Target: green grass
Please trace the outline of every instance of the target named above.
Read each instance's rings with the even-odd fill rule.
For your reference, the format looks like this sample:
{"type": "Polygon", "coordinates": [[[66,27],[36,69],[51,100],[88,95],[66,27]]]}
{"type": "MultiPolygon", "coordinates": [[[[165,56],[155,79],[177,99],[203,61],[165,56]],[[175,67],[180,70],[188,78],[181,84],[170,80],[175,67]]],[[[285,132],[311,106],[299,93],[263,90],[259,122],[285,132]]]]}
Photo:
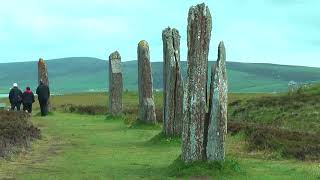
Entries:
{"type": "Polygon", "coordinates": [[[163,140],[159,134],[161,130],[155,126],[153,128],[142,126],[131,128],[126,125],[121,118],[107,118],[104,116],[95,116],[60,113],[57,112],[52,115],[45,118],[34,116],[33,121],[42,131],[43,139],[33,142],[31,149],[13,157],[9,160],[0,160],[0,178],[35,179],[154,179],[175,179],[180,177],[199,176],[207,176],[225,179],[315,179],[320,177],[320,167],[318,163],[314,162],[301,162],[293,160],[275,160],[265,159],[265,155],[257,155],[247,154],[245,148],[245,143],[241,137],[237,136],[228,136],[227,151],[227,155],[228,159],[225,164],[213,164],[197,166],[193,165],[189,166],[182,165],[179,161],[176,161],[180,154],[180,142],[176,140],[170,141],[163,140]],[[159,139],[159,143],[155,142],[154,139],[159,139]]]}
{"type": "MultiPolygon", "coordinates": [[[[181,138],[167,138],[162,135],[160,125],[146,125],[139,123],[132,123],[136,119],[138,98],[136,92],[127,92],[123,95],[125,115],[120,117],[114,117],[103,115],[82,115],[75,113],[63,113],[58,111],[62,104],[70,104],[88,106],[107,106],[108,98],[106,93],[73,94],[52,97],[52,104],[57,111],[45,118],[35,115],[39,112],[37,102],[35,106],[35,111],[32,120],[35,125],[41,129],[43,139],[32,142],[31,148],[24,150],[19,154],[12,156],[7,160],[0,160],[0,179],[6,178],[27,179],[129,179],[187,179],[191,177],[208,177],[212,179],[310,179],[320,179],[320,161],[301,161],[282,157],[278,152],[263,150],[249,150],[249,146],[244,133],[227,136],[226,151],[227,160],[223,163],[203,163],[183,164],[179,159],[181,152],[181,138]]],[[[256,108],[252,113],[261,119],[261,123],[269,122],[264,116],[269,110],[275,112],[288,95],[284,94],[229,94],[230,103],[238,101],[245,107],[253,107],[251,103],[266,103],[265,107],[256,108]],[[268,107],[268,98],[273,100],[269,102],[280,102],[268,107]]],[[[162,101],[162,93],[155,93],[156,110],[161,113],[162,101]]],[[[316,86],[303,91],[304,93],[317,96],[319,90],[316,86]]],[[[311,103],[307,108],[299,107],[306,111],[318,106],[311,103]]],[[[231,115],[237,106],[231,105],[230,111],[231,115]]],[[[314,98],[310,98],[303,103],[313,102],[314,98]]],[[[284,123],[292,121],[288,115],[288,119],[284,119],[284,123]]],[[[306,120],[305,127],[309,123],[314,121],[306,120]]],[[[7,102],[7,99],[0,99],[0,102],[7,102]]],[[[255,121],[249,118],[250,123],[255,121]]],[[[288,129],[295,126],[287,126],[288,129]]],[[[308,129],[300,128],[304,131],[308,129]]]]}

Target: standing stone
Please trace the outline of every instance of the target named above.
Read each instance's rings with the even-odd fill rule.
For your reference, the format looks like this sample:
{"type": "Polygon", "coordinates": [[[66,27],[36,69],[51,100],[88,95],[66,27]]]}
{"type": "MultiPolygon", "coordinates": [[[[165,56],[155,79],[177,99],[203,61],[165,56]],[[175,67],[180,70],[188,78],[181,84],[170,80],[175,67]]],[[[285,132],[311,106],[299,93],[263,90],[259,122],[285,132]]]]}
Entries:
{"type": "Polygon", "coordinates": [[[208,140],[206,150],[207,148],[207,159],[210,161],[223,161],[225,157],[225,149],[224,145],[227,132],[227,113],[228,89],[226,69],[226,54],[224,44],[223,42],[220,42],[218,50],[218,58],[216,64],[212,66],[211,78],[210,91],[209,119],[208,136],[208,140]]]}
{"type": "Polygon", "coordinates": [[[155,105],[154,101],[153,92],[153,82],[151,68],[150,60],[149,47],[148,43],[143,40],[139,42],[137,51],[138,59],[138,85],[139,91],[138,89],[139,95],[139,120],[144,122],[153,124],[156,123],[155,105]]]}
{"type": "Polygon", "coordinates": [[[190,8],[188,16],[188,63],[186,87],[184,98],[184,110],[183,127],[182,138],[183,142],[182,147],[182,160],[185,162],[190,162],[202,160],[206,160],[205,144],[204,138],[207,103],[207,80],[208,60],[209,46],[211,35],[212,25],[210,12],[208,8],[204,3],[190,8]]]}
{"type": "Polygon", "coordinates": [[[114,116],[121,115],[122,113],[122,97],[123,87],[122,72],[121,61],[121,57],[118,51],[116,51],[109,55],[109,113],[114,116]]]}
{"type": "Polygon", "coordinates": [[[166,136],[180,136],[182,131],[183,106],[183,83],[180,66],[180,36],[178,30],[169,28],[167,28],[162,32],[163,48],[163,56],[164,60],[163,67],[163,83],[164,81],[163,90],[163,95],[164,93],[163,100],[164,104],[163,105],[163,131],[166,136]]]}
{"type": "MultiPolygon", "coordinates": [[[[48,74],[47,67],[44,60],[42,59],[44,58],[40,58],[38,62],[38,82],[40,85],[40,81],[41,79],[43,83],[49,87],[50,87],[49,84],[48,74]]],[[[48,112],[51,112],[51,107],[50,98],[48,101],[48,112]]]]}

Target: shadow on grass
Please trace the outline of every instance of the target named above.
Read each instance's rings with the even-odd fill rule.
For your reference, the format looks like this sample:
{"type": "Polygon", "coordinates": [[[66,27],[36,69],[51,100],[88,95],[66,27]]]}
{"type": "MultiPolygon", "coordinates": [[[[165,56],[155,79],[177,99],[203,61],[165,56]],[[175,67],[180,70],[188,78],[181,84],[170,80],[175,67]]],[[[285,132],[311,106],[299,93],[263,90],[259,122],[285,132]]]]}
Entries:
{"type": "Polygon", "coordinates": [[[58,109],[62,111],[62,112],[71,113],[83,114],[90,115],[106,115],[108,111],[107,107],[98,105],[79,105],[69,104],[65,104],[61,106],[58,109]]]}
{"type": "Polygon", "coordinates": [[[104,119],[109,120],[121,120],[125,118],[125,116],[123,115],[117,115],[117,116],[109,114],[110,113],[105,114],[106,116],[106,118],[104,119]]]}
{"type": "Polygon", "coordinates": [[[174,177],[186,177],[198,179],[210,179],[209,177],[225,178],[228,177],[238,175],[245,175],[245,173],[241,168],[239,164],[236,160],[232,159],[227,159],[223,162],[201,162],[185,163],[181,160],[181,156],[180,156],[168,167],[167,171],[169,176],[174,177]]]}
{"type": "MultiPolygon", "coordinates": [[[[41,117],[41,112],[38,112],[33,116],[37,117],[41,117]]],[[[48,112],[48,115],[46,116],[54,116],[54,113],[52,112],[48,112]]],[[[43,117],[45,117],[44,115],[43,117]]]]}
{"type": "Polygon", "coordinates": [[[137,120],[129,124],[127,124],[127,127],[130,129],[135,129],[150,130],[161,130],[161,128],[160,124],[150,124],[137,120]]]}

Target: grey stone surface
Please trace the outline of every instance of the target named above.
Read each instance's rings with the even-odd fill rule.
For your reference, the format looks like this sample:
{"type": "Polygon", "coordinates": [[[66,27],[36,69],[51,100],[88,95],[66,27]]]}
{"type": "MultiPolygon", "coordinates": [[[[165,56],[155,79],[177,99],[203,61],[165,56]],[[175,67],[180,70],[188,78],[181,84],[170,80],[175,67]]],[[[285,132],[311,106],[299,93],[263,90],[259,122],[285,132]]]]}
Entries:
{"type": "Polygon", "coordinates": [[[153,93],[153,82],[151,69],[150,58],[149,46],[147,42],[143,40],[139,42],[137,50],[138,60],[138,81],[139,103],[139,120],[148,123],[152,124],[156,123],[156,119],[155,108],[153,93]]]}
{"type": "Polygon", "coordinates": [[[163,84],[164,89],[163,94],[163,131],[166,136],[180,136],[182,131],[183,106],[183,81],[181,73],[180,62],[180,36],[178,30],[169,28],[167,28],[162,32],[163,48],[163,80],[164,86],[163,84]]]}
{"type": "MultiPolygon", "coordinates": [[[[43,58],[40,58],[38,62],[38,83],[40,83],[40,80],[49,87],[50,87],[49,83],[48,72],[46,64],[43,58]]],[[[51,112],[51,102],[49,98],[48,103],[48,112],[51,112]]]]}
{"type": "Polygon", "coordinates": [[[227,132],[227,115],[228,87],[226,69],[226,54],[224,44],[223,42],[220,42],[218,50],[218,58],[216,64],[212,68],[211,78],[210,93],[209,118],[208,135],[207,148],[206,146],[207,152],[207,157],[208,161],[220,161],[224,160],[225,156],[225,140],[227,132]]]}
{"type": "Polygon", "coordinates": [[[184,116],[183,121],[182,144],[182,160],[185,162],[192,162],[206,159],[206,155],[204,141],[204,136],[207,105],[207,79],[208,59],[209,47],[211,35],[212,25],[210,12],[208,8],[204,3],[190,8],[188,16],[188,33],[187,37],[188,41],[188,62],[187,77],[184,98],[184,116]]]}
{"type": "Polygon", "coordinates": [[[109,113],[114,116],[117,116],[122,114],[122,101],[123,83],[122,74],[121,61],[121,57],[118,51],[114,51],[116,52],[111,53],[109,57],[109,113]]]}

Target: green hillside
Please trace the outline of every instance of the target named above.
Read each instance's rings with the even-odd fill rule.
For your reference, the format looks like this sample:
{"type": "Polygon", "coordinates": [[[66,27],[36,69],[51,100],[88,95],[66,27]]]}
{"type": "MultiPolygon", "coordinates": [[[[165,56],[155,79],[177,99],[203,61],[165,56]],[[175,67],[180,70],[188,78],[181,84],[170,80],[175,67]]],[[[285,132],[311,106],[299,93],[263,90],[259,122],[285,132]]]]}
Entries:
{"type": "MultiPolygon", "coordinates": [[[[301,83],[308,83],[320,80],[320,68],[264,64],[229,62],[227,64],[230,92],[276,92],[288,90],[287,83],[292,80],[301,83]]],[[[102,59],[83,57],[67,58],[55,59],[46,61],[48,66],[49,76],[52,91],[56,93],[81,92],[86,91],[103,91],[107,90],[108,82],[108,63],[102,59]]],[[[5,93],[10,87],[13,82],[18,82],[21,88],[28,85],[35,89],[37,82],[37,62],[20,62],[18,63],[4,63],[0,64],[0,92],[5,93]]],[[[130,90],[137,90],[137,61],[127,61],[123,62],[124,84],[124,88],[130,90]]],[[[154,89],[162,89],[162,62],[152,62],[154,89]]],[[[182,72],[185,79],[187,63],[181,62],[182,72]]],[[[210,61],[210,65],[214,62],[210,61]]]]}

